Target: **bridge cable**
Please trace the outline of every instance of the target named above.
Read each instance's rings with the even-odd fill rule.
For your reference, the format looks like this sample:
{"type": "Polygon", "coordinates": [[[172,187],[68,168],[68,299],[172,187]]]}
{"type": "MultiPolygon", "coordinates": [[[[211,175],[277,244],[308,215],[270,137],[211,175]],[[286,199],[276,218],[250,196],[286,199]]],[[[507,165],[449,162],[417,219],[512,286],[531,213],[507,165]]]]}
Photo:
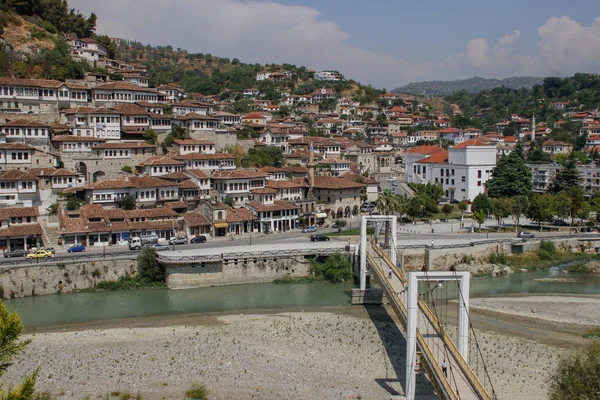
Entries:
{"type": "MultiPolygon", "coordinates": [[[[461,398],[457,382],[454,373],[452,365],[448,356],[448,349],[446,344],[443,338],[442,332],[438,332],[438,335],[443,345],[445,359],[448,360],[447,365],[450,371],[450,378],[451,378],[449,383],[453,383],[459,400],[461,398]]],[[[428,293],[430,293],[438,287],[438,284],[431,289],[431,280],[429,277],[427,269],[424,270],[427,282],[430,289],[428,293]]],[[[438,322],[438,326],[440,326],[443,332],[443,328],[439,324],[439,320],[437,310],[435,303],[433,303],[433,310],[435,318],[438,322]]],[[[433,329],[433,325],[427,320],[427,325],[431,324],[433,329]]],[[[439,343],[438,345],[438,351],[439,349],[439,343]]]]}
{"type": "MultiPolygon", "coordinates": [[[[477,352],[481,358],[483,366],[484,374],[484,378],[486,378],[489,383],[491,389],[492,395],[492,399],[497,399],[497,395],[494,387],[484,358],[483,353],[479,344],[476,332],[472,324],[472,319],[471,321],[470,313],[468,309],[466,309],[467,317],[469,323],[469,327],[473,334],[474,342],[475,340],[475,345],[477,352]]],[[[460,301],[464,303],[464,298],[461,286],[458,283],[458,288],[460,299],[460,301]]],[[[454,273],[458,281],[457,273],[455,269],[454,273]]],[[[477,363],[479,358],[476,358],[477,363]]]]}

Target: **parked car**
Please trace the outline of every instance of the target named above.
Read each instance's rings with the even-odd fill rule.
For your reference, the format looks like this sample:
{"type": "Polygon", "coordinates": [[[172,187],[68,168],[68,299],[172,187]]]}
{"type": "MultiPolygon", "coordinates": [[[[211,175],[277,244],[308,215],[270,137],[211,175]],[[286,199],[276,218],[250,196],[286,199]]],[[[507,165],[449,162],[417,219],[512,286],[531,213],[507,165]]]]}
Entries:
{"type": "Polygon", "coordinates": [[[449,198],[447,197],[442,197],[439,199],[439,203],[445,203],[449,201],[449,198]]]}
{"type": "Polygon", "coordinates": [[[169,246],[164,244],[160,244],[156,243],[157,244],[153,244],[151,247],[157,251],[169,250],[170,248],[169,246]]]}
{"type": "Polygon", "coordinates": [[[317,232],[317,227],[315,226],[310,226],[303,229],[302,228],[302,233],[308,233],[317,232]]]}
{"type": "Polygon", "coordinates": [[[396,182],[395,179],[392,183],[393,188],[394,187],[398,186],[397,180],[396,182]]]}
{"type": "Polygon", "coordinates": [[[394,176],[392,176],[388,178],[388,182],[394,182],[398,179],[394,176]]]}
{"type": "Polygon", "coordinates": [[[68,248],[67,251],[68,253],[79,252],[83,252],[85,251],[85,247],[84,245],[80,243],[81,244],[75,244],[68,248]]]}
{"type": "Polygon", "coordinates": [[[190,243],[194,244],[197,243],[205,243],[207,240],[206,236],[200,235],[201,236],[196,236],[190,240],[190,243]]]}
{"type": "Polygon", "coordinates": [[[174,237],[169,240],[169,244],[172,245],[174,245],[187,244],[188,242],[187,238],[183,237],[174,237]]]}
{"type": "Polygon", "coordinates": [[[52,257],[52,253],[45,250],[45,249],[41,249],[34,252],[31,252],[26,255],[26,259],[43,258],[47,258],[52,257]]]}
{"type": "Polygon", "coordinates": [[[461,202],[457,199],[453,199],[451,200],[450,201],[451,204],[457,204],[461,202]]]}
{"type": "Polygon", "coordinates": [[[15,250],[10,251],[6,251],[4,252],[4,256],[5,258],[18,257],[24,257],[29,252],[26,250],[21,249],[17,249],[15,250]]]}
{"type": "Polygon", "coordinates": [[[311,235],[310,237],[310,241],[330,241],[330,237],[321,234],[317,234],[315,235],[311,235]]]}
{"type": "Polygon", "coordinates": [[[535,235],[529,232],[528,232],[523,231],[518,233],[517,237],[522,238],[534,238],[535,236],[535,235]]]}
{"type": "Polygon", "coordinates": [[[43,249],[51,253],[53,257],[54,256],[55,256],[56,251],[55,250],[53,247],[47,247],[43,249]]]}

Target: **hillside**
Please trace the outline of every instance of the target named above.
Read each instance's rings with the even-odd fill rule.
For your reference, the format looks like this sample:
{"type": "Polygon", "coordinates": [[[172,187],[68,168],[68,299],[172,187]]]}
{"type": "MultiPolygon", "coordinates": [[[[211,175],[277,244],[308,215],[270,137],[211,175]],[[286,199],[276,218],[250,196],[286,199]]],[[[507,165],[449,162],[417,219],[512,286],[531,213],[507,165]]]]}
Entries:
{"type": "Polygon", "coordinates": [[[361,84],[352,80],[333,82],[316,81],[312,79],[314,72],[306,67],[289,64],[247,64],[236,58],[230,59],[203,53],[192,53],[180,48],[175,49],[171,46],[152,46],[133,41],[112,39],[116,45],[115,58],[146,68],[151,86],[157,87],[162,84],[177,84],[189,92],[201,93],[205,95],[228,94],[236,95],[249,88],[258,88],[267,100],[278,100],[282,91],[301,95],[310,93],[319,88],[325,87],[334,89],[343,96],[347,96],[363,103],[376,103],[382,91],[361,84]],[[289,78],[277,82],[267,81],[256,82],[256,74],[262,70],[274,72],[286,71],[290,74],[289,78]]]}
{"type": "Polygon", "coordinates": [[[476,93],[482,90],[489,90],[503,86],[510,89],[530,88],[543,82],[543,78],[537,77],[512,77],[501,79],[489,79],[478,77],[469,78],[469,79],[450,81],[432,81],[416,82],[394,89],[393,92],[406,93],[433,96],[443,96],[464,90],[470,93],[476,93]]]}

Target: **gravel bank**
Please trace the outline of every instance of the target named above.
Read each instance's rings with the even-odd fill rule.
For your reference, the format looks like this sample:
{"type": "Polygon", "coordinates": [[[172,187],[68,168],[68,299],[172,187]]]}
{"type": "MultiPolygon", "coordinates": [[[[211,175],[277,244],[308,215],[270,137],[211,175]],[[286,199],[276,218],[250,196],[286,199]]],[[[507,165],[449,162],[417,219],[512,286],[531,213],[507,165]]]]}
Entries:
{"type": "Polygon", "coordinates": [[[507,297],[471,299],[470,306],[472,308],[498,312],[516,316],[531,318],[535,318],[561,324],[596,326],[600,325],[600,297],[540,296],[529,296],[527,297],[507,297]]]}
{"type": "MultiPolygon", "coordinates": [[[[402,389],[397,378],[404,382],[405,343],[400,331],[381,308],[364,309],[356,307],[335,312],[301,312],[258,315],[224,315],[207,318],[199,316],[197,321],[184,326],[159,326],[39,333],[28,335],[33,341],[22,359],[10,368],[2,380],[11,382],[41,364],[38,388],[62,399],[100,398],[112,391],[141,392],[143,399],[182,399],[184,391],[193,383],[205,384],[214,399],[386,399],[397,398],[402,389]]],[[[560,350],[536,343],[489,332],[479,332],[478,338],[492,374],[499,398],[546,399],[547,373],[552,370],[560,350]]],[[[420,377],[420,392],[424,395],[432,389],[420,377]]]]}

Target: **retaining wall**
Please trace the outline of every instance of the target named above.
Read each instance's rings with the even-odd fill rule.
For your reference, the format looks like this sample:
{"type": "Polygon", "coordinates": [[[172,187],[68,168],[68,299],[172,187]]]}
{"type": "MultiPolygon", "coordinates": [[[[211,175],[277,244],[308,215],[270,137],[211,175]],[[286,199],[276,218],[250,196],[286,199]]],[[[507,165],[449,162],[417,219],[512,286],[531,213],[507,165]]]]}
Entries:
{"type": "Polygon", "coordinates": [[[94,287],[99,281],[115,281],[126,275],[134,275],[137,271],[136,260],[103,260],[101,261],[91,261],[68,264],[63,264],[32,266],[6,267],[0,270],[0,293],[3,298],[11,298],[62,293],[66,293],[94,287]]]}
{"type": "Polygon", "coordinates": [[[302,257],[285,259],[271,260],[234,261],[210,263],[196,263],[180,265],[173,264],[166,266],[166,282],[168,287],[172,289],[178,289],[256,283],[264,283],[283,278],[308,276],[310,271],[310,262],[302,257]]]}

